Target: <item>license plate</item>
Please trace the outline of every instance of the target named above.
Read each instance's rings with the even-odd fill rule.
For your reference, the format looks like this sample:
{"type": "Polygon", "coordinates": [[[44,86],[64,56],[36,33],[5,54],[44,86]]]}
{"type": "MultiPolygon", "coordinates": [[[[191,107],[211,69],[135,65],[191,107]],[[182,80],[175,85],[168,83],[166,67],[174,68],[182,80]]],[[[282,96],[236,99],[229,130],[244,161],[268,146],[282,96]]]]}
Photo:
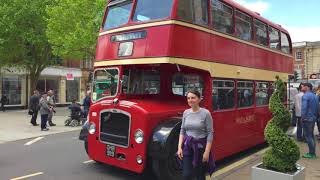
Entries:
{"type": "Polygon", "coordinates": [[[115,146],[111,145],[108,145],[107,143],[106,154],[107,156],[111,157],[115,157],[115,146]]]}

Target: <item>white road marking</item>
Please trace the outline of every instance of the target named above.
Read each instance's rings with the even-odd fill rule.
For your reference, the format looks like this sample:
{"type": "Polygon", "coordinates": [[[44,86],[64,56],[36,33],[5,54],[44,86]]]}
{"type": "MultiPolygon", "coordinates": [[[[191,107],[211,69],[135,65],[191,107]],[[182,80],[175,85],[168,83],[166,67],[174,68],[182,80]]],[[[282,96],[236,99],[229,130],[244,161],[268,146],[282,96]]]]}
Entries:
{"type": "Polygon", "coordinates": [[[19,177],[17,177],[9,180],[20,180],[32,177],[44,174],[43,172],[40,172],[32,174],[19,177]]]}
{"type": "Polygon", "coordinates": [[[26,146],[28,146],[44,138],[45,137],[38,137],[24,144],[26,146]]]}
{"type": "Polygon", "coordinates": [[[87,160],[89,161],[84,161],[83,164],[93,163],[95,161],[93,160],[87,160]]]}

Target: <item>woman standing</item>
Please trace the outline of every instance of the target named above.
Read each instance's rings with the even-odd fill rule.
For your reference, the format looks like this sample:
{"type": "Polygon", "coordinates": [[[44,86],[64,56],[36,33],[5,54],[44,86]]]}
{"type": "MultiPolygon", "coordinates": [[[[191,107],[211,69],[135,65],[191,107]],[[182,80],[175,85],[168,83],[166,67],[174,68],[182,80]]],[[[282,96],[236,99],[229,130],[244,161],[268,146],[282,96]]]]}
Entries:
{"type": "Polygon", "coordinates": [[[206,109],[200,107],[199,105],[201,100],[199,91],[194,90],[187,92],[187,100],[188,104],[191,108],[186,110],[183,114],[181,129],[179,139],[177,156],[182,160],[183,180],[190,180],[195,177],[199,180],[205,180],[206,173],[212,174],[214,170],[215,166],[213,159],[211,155],[211,149],[213,137],[213,121],[210,112],[206,109]]]}
{"type": "Polygon", "coordinates": [[[41,99],[40,100],[40,106],[41,122],[41,131],[48,131],[49,129],[47,128],[47,124],[48,116],[50,112],[50,107],[48,106],[47,95],[48,94],[43,94],[41,99]]]}

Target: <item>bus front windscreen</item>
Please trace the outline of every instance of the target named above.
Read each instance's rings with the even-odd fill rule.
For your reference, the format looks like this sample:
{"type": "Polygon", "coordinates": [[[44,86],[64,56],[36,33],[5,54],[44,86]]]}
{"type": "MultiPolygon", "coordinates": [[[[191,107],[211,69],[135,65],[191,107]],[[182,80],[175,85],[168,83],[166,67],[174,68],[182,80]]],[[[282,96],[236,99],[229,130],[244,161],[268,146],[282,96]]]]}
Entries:
{"type": "Polygon", "coordinates": [[[135,11],[133,18],[133,21],[139,21],[137,22],[144,21],[160,19],[163,19],[169,17],[170,15],[173,4],[173,0],[137,0],[137,3],[135,11]]]}
{"type": "Polygon", "coordinates": [[[132,8],[133,2],[132,0],[127,0],[129,1],[119,1],[119,3],[115,3],[118,1],[111,2],[109,5],[108,10],[106,17],[106,20],[104,26],[104,30],[113,29],[111,28],[116,28],[127,23],[129,19],[130,13],[132,8]]]}
{"type": "Polygon", "coordinates": [[[92,95],[92,99],[93,101],[97,101],[104,98],[108,97],[112,97],[116,95],[117,93],[119,78],[119,73],[118,69],[100,69],[95,71],[94,76],[93,89],[92,87],[93,92],[92,95]]]}

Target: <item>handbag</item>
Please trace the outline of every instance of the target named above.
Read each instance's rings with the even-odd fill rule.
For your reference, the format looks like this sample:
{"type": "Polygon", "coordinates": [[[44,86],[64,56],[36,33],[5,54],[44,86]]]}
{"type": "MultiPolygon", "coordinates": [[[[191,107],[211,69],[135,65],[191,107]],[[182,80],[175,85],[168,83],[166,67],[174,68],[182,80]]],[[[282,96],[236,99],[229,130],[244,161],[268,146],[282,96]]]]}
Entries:
{"type": "Polygon", "coordinates": [[[29,115],[33,115],[33,110],[30,109],[28,112],[29,115]]]}

